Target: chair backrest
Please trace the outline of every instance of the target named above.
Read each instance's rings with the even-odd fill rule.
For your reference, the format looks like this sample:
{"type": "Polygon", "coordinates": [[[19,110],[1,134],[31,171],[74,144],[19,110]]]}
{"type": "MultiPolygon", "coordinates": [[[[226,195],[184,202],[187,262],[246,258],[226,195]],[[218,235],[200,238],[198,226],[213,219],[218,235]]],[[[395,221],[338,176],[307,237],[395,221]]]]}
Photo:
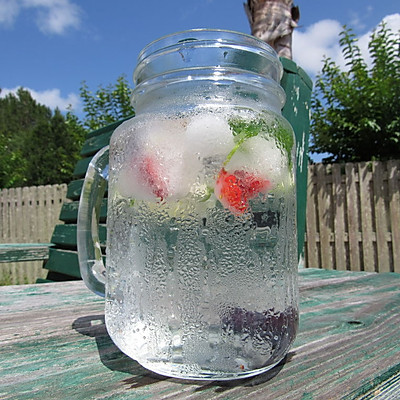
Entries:
{"type": "MultiPolygon", "coordinates": [[[[105,127],[91,132],[88,134],[81,151],[82,158],[77,162],[74,172],[74,180],[69,183],[67,191],[67,200],[63,205],[60,214],[60,219],[65,224],[56,225],[51,240],[53,246],[50,248],[48,261],[43,265],[48,271],[47,280],[56,281],[72,280],[81,278],[77,254],[77,219],[80,196],[86,171],[93,156],[102,148],[108,144],[113,131],[125,120],[121,120],[105,127]]],[[[100,226],[100,239],[105,245],[106,235],[106,228],[105,228],[107,204],[107,200],[105,197],[101,211],[100,226]]]]}
{"type": "Polygon", "coordinates": [[[311,100],[311,94],[313,85],[311,80],[302,68],[298,67],[292,60],[281,58],[284,69],[284,74],[281,81],[281,85],[285,91],[286,95],[286,103],[282,111],[283,116],[291,123],[294,130],[296,138],[296,145],[297,169],[296,173],[297,185],[297,220],[298,242],[298,252],[299,258],[303,253],[305,235],[307,192],[308,156],[310,122],[311,100]]]}
{"type": "MultiPolygon", "coordinates": [[[[50,249],[49,258],[43,267],[49,270],[47,280],[58,281],[80,279],[79,267],[77,253],[77,219],[79,200],[86,171],[90,161],[96,152],[108,144],[113,131],[125,120],[121,120],[98,130],[89,133],[83,146],[81,153],[82,158],[77,164],[74,171],[74,179],[68,186],[67,197],[68,201],[64,203],[60,215],[60,219],[65,224],[56,226],[51,241],[53,245],[50,249]]],[[[299,252],[303,250],[304,238],[307,189],[308,146],[309,126],[309,117],[312,82],[305,72],[292,61],[287,59],[281,59],[284,67],[284,74],[281,84],[286,93],[287,99],[282,113],[292,125],[295,131],[297,147],[297,204],[298,212],[297,217],[299,252]]],[[[106,221],[107,201],[105,197],[102,207],[100,221],[100,240],[105,246],[106,234],[106,221]]]]}

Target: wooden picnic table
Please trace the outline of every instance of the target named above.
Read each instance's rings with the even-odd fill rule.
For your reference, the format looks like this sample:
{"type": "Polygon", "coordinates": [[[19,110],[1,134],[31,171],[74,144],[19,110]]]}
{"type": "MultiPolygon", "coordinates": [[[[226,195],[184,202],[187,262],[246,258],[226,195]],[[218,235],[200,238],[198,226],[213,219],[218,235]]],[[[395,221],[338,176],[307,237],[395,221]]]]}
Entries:
{"type": "Polygon", "coordinates": [[[107,334],[104,323],[104,300],[94,295],[79,281],[0,287],[0,399],[7,399],[192,399],[278,399],[304,400],[355,399],[400,399],[400,274],[390,273],[379,274],[309,269],[300,269],[301,310],[299,334],[293,347],[284,361],[271,371],[253,378],[227,382],[184,381],[160,376],[146,370],[118,350],[107,334]]]}

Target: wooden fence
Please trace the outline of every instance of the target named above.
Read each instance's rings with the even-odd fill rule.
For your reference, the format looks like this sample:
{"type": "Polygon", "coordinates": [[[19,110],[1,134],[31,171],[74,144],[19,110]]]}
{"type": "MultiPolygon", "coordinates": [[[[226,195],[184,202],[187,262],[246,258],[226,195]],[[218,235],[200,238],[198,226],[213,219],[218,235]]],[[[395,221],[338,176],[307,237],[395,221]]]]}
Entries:
{"type": "MultiPolygon", "coordinates": [[[[59,222],[59,216],[62,204],[65,200],[67,188],[66,184],[52,185],[5,189],[0,190],[0,243],[49,243],[55,226],[59,222]]],[[[35,262],[5,263],[0,263],[0,284],[10,284],[33,283],[39,277],[45,277],[46,271],[42,269],[42,261],[35,262]]]]}
{"type": "MultiPolygon", "coordinates": [[[[305,255],[305,266],[330,269],[357,270],[384,272],[389,271],[400,272],[400,161],[336,164],[329,165],[317,164],[309,166],[305,255]]],[[[57,185],[8,189],[0,190],[0,243],[49,242],[56,224],[60,223],[58,219],[62,204],[65,200],[67,185],[57,185]]],[[[0,284],[30,283],[45,275],[40,262],[0,264],[0,284]]]]}
{"type": "Polygon", "coordinates": [[[317,164],[309,166],[305,260],[305,266],[318,268],[351,270],[355,271],[400,272],[400,161],[393,160],[386,162],[378,162],[335,164],[329,165],[317,164]]]}

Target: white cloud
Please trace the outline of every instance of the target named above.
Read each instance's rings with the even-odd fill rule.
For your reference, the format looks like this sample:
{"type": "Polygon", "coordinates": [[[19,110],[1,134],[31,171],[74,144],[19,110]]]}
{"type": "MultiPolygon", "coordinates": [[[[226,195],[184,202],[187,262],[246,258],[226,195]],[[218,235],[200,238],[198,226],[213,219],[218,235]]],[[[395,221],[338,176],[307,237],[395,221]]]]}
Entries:
{"type": "Polygon", "coordinates": [[[387,27],[395,32],[398,32],[400,29],[400,13],[396,13],[396,14],[389,15],[384,18],[383,20],[387,25],[387,27]]]}
{"type": "MultiPolygon", "coordinates": [[[[36,91],[32,89],[28,88],[23,88],[30,92],[33,99],[34,99],[39,103],[47,106],[52,109],[58,108],[62,111],[66,111],[70,106],[76,112],[80,106],[80,100],[78,95],[71,93],[66,97],[62,97],[60,89],[51,89],[43,91],[36,91]]],[[[0,97],[4,97],[10,93],[16,93],[19,88],[17,87],[12,89],[2,88],[1,90],[0,97]]]]}
{"type": "Polygon", "coordinates": [[[40,30],[45,33],[63,34],[66,29],[71,28],[78,28],[80,24],[80,18],[81,14],[80,9],[76,4],[70,2],[70,0],[24,0],[23,4],[27,7],[34,8],[38,8],[36,22],[40,30]]]}
{"type": "Polygon", "coordinates": [[[322,20],[308,27],[305,31],[295,30],[293,36],[293,57],[296,62],[311,75],[314,75],[320,71],[324,56],[329,57],[336,61],[340,53],[339,38],[339,34],[342,30],[342,26],[337,20],[330,20],[322,20]]]}
{"type": "Polygon", "coordinates": [[[6,26],[11,26],[14,22],[19,12],[19,7],[15,0],[0,0],[0,24],[2,24],[6,26]]]}
{"type": "MultiPolygon", "coordinates": [[[[321,71],[323,57],[329,57],[338,65],[344,68],[345,62],[341,52],[341,48],[339,45],[339,34],[343,29],[342,25],[336,20],[322,20],[304,29],[306,31],[295,30],[293,36],[293,59],[312,77],[321,71]]],[[[367,63],[371,63],[368,50],[368,45],[372,31],[372,29],[358,38],[358,42],[361,52],[367,63]]],[[[400,29],[400,14],[393,14],[382,18],[388,28],[397,33],[400,29]]]]}
{"type": "Polygon", "coordinates": [[[12,26],[20,13],[27,10],[32,10],[36,13],[34,19],[40,31],[49,34],[63,34],[67,29],[74,28],[79,28],[81,20],[81,10],[78,5],[74,4],[71,0],[0,0],[0,24],[7,27],[12,26]]]}
{"type": "MultiPolygon", "coordinates": [[[[368,65],[371,63],[371,58],[369,54],[368,48],[368,44],[370,40],[373,30],[372,30],[361,36],[358,40],[358,44],[360,48],[362,54],[368,65]]],[[[400,14],[398,13],[396,14],[388,15],[383,18],[383,22],[385,23],[387,28],[395,33],[400,31],[400,14]]]]}

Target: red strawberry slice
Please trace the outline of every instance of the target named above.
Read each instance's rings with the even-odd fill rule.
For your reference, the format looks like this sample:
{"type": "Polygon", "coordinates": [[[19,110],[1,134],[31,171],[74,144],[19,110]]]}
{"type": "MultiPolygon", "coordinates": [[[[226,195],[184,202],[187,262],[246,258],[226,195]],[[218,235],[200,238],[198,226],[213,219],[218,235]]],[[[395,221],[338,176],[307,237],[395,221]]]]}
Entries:
{"type": "Polygon", "coordinates": [[[223,167],[216,181],[215,189],[215,193],[217,197],[221,202],[225,208],[229,209],[234,214],[239,215],[245,212],[249,205],[249,200],[255,197],[260,193],[265,193],[271,186],[270,181],[258,177],[251,173],[241,170],[237,170],[230,174],[223,167]]]}
{"type": "Polygon", "coordinates": [[[150,156],[145,156],[139,166],[139,170],[142,183],[150,189],[152,193],[162,201],[167,197],[168,193],[166,180],[162,176],[161,171],[162,167],[150,156]]]}

